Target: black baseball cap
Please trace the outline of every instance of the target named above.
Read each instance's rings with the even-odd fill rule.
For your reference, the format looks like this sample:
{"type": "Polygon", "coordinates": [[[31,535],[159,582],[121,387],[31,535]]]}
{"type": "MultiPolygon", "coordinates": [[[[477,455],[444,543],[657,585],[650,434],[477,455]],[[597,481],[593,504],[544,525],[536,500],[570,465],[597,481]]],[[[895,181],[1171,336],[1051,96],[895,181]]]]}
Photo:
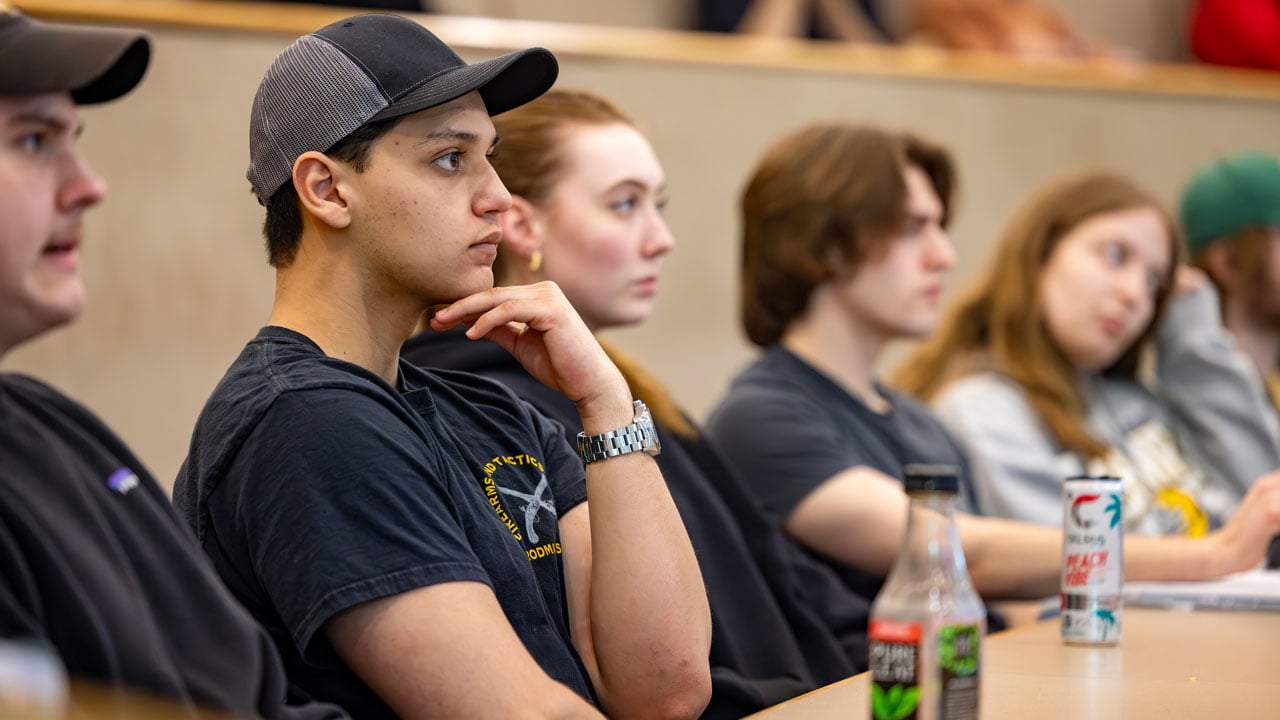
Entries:
{"type": "Polygon", "coordinates": [[[150,59],[150,42],[142,31],[44,23],[33,19],[0,0],[0,95],[14,96],[69,92],[78,104],[102,103],[122,96],[135,87],[144,75],[150,59]]]}
{"type": "Polygon", "coordinates": [[[275,59],[260,84],[254,100],[250,123],[250,163],[246,174],[260,203],[265,205],[274,193],[291,179],[293,162],[307,151],[325,152],[367,123],[395,118],[446,103],[478,90],[491,116],[535,100],[552,86],[558,74],[558,62],[548,49],[533,47],[470,66],[424,26],[408,18],[387,14],[364,14],[340,20],[296,40],[275,59]]]}

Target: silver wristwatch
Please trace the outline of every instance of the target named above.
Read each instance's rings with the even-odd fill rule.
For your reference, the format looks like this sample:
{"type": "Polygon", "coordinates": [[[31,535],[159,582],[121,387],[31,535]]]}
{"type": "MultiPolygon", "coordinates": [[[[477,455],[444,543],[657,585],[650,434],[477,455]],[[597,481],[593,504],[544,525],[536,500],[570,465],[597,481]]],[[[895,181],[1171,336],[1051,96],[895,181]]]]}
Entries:
{"type": "Polygon", "coordinates": [[[635,416],[633,423],[621,428],[600,434],[589,436],[581,432],[577,436],[578,450],[584,463],[589,463],[604,459],[641,451],[651,456],[657,456],[660,451],[660,444],[649,409],[642,401],[634,400],[635,416]]]}

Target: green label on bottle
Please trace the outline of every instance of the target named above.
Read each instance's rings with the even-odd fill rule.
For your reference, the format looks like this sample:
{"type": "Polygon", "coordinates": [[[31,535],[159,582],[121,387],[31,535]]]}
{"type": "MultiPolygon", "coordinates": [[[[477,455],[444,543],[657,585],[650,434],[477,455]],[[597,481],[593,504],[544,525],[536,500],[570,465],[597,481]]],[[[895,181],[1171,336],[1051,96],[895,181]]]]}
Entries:
{"type": "Polygon", "coordinates": [[[941,680],[940,717],[944,720],[973,720],[977,718],[978,705],[980,628],[976,625],[946,625],[940,628],[938,638],[938,655],[941,680]]]}
{"type": "Polygon", "coordinates": [[[915,720],[919,701],[920,687],[912,685],[888,684],[873,681],[872,688],[872,707],[874,720],[915,720]]]}

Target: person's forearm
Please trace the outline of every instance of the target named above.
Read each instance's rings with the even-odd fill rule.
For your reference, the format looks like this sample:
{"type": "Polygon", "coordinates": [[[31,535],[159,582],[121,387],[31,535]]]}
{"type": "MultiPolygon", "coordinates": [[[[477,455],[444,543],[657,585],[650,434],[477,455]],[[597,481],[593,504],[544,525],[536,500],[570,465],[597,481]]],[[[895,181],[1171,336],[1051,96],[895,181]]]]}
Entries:
{"type": "Polygon", "coordinates": [[[1035,599],[1059,593],[1062,547],[1062,531],[1057,529],[995,518],[957,514],[958,528],[975,589],[986,599],[1035,599]]]}
{"type": "MultiPolygon", "coordinates": [[[[966,521],[961,523],[960,530],[975,587],[982,596],[994,599],[1036,598],[1059,592],[1062,535],[1060,530],[995,519],[965,516],[966,521]]],[[[1237,561],[1218,533],[1204,538],[1128,536],[1124,540],[1124,572],[1126,581],[1195,581],[1210,579],[1245,567],[1248,563],[1237,561]]]]}
{"type": "Polygon", "coordinates": [[[590,592],[591,634],[600,685],[597,690],[610,717],[626,717],[643,714],[664,717],[698,717],[710,696],[710,679],[707,659],[710,641],[710,615],[701,576],[688,536],[654,460],[638,453],[590,463],[587,469],[588,495],[591,515],[592,569],[590,592]]]}
{"type": "Polygon", "coordinates": [[[530,654],[510,624],[490,586],[477,582],[449,582],[415,589],[359,604],[339,613],[325,625],[324,633],[342,661],[403,719],[517,717],[545,720],[603,720],[599,711],[565,685],[551,678],[530,654]],[[504,693],[491,693],[490,677],[502,678],[504,693]],[[449,618],[449,622],[437,622],[437,618],[449,618]]]}
{"type": "Polygon", "coordinates": [[[1124,578],[1129,581],[1193,581],[1211,579],[1229,571],[1215,545],[1216,541],[1206,538],[1129,536],[1124,539],[1124,578]]]}
{"type": "Polygon", "coordinates": [[[880,33],[867,19],[858,5],[847,0],[816,0],[818,16],[821,27],[833,38],[853,42],[879,42],[883,40],[880,33]]]}
{"type": "MultiPolygon", "coordinates": [[[[1200,538],[1128,536],[1124,539],[1124,572],[1126,581],[1199,581],[1249,569],[1261,560],[1268,540],[1280,530],[1280,472],[1259,480],[1237,514],[1227,527],[1200,538]]],[[[963,514],[957,514],[958,528],[975,587],[985,599],[1037,598],[1059,592],[1062,545],[1062,529],[963,514]]]]}
{"type": "MultiPolygon", "coordinates": [[[[1055,594],[1060,590],[1062,533],[1059,529],[982,517],[964,516],[959,528],[975,587],[983,597],[993,599],[1037,598],[1055,594]]],[[[1124,568],[1126,581],[1160,580],[1169,581],[1210,579],[1232,571],[1231,556],[1215,534],[1206,538],[1128,536],[1124,540],[1124,568]]]]}

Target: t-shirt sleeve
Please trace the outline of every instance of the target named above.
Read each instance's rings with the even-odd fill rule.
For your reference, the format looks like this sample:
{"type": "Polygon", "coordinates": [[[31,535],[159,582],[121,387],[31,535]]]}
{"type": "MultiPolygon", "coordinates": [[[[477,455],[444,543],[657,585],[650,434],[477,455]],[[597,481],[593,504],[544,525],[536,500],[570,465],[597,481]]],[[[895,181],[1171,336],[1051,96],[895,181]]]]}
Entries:
{"type": "Polygon", "coordinates": [[[784,519],[802,499],[822,484],[846,469],[868,463],[858,449],[841,436],[832,422],[822,420],[827,415],[806,398],[778,388],[765,391],[757,389],[736,392],[717,410],[706,428],[707,438],[760,502],[767,512],[779,520],[784,519]]]}
{"type": "Polygon", "coordinates": [[[314,662],[320,657],[311,648],[316,632],[338,612],[361,603],[429,585],[455,581],[490,582],[464,534],[448,492],[423,445],[431,442],[392,408],[371,397],[350,390],[328,389],[283,394],[270,408],[235,457],[224,480],[209,499],[211,523],[231,557],[246,558],[256,582],[285,625],[303,656],[314,662]]]}
{"type": "Polygon", "coordinates": [[[934,400],[933,409],[965,451],[971,463],[973,500],[971,509],[980,514],[1002,517],[1050,526],[1060,526],[1062,518],[1061,490],[1063,479],[1084,470],[1073,454],[1061,451],[1028,405],[1020,389],[1010,381],[987,375],[975,375],[953,382],[934,400]]]}
{"type": "Polygon", "coordinates": [[[31,610],[35,603],[34,583],[21,546],[5,524],[0,521],[0,638],[11,639],[43,639],[45,634],[41,621],[31,610]]]}
{"type": "Polygon", "coordinates": [[[575,448],[568,441],[568,432],[562,423],[542,413],[534,405],[524,402],[545,458],[546,472],[553,491],[558,517],[562,518],[572,509],[587,499],[585,468],[575,448]]]}
{"type": "Polygon", "coordinates": [[[1170,418],[1182,450],[1195,465],[1205,471],[1213,483],[1239,503],[1257,477],[1280,467],[1280,422],[1256,368],[1221,325],[1218,299],[1212,288],[1202,288],[1174,299],[1158,330],[1157,397],[1170,418]]]}

